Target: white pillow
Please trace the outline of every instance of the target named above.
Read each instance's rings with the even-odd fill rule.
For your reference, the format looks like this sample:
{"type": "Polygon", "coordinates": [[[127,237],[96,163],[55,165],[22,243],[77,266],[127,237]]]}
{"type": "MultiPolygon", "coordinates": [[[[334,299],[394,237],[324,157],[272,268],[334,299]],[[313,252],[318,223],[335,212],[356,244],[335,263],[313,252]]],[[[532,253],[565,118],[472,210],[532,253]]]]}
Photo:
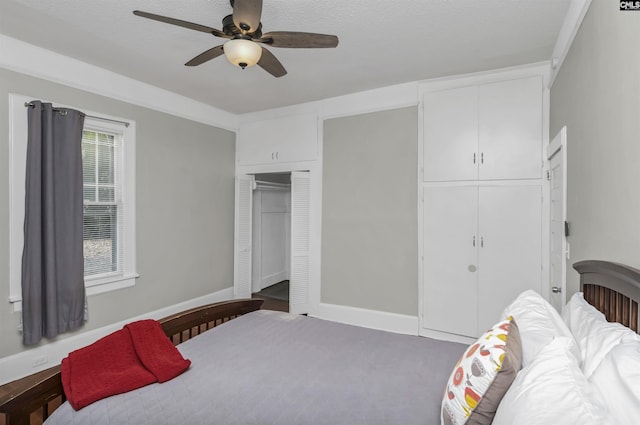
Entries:
{"type": "Polygon", "coordinates": [[[557,337],[566,337],[572,342],[570,350],[580,360],[580,353],[569,329],[558,312],[538,293],[532,290],[527,290],[520,294],[510,305],[506,307],[503,313],[504,318],[512,316],[519,327],[522,343],[522,349],[523,353],[522,364],[524,368],[531,363],[539,351],[557,337]]]}
{"type": "Polygon", "coordinates": [[[582,320],[584,318],[588,318],[593,320],[606,321],[606,318],[604,314],[588,303],[585,300],[582,292],[576,292],[562,309],[562,317],[567,326],[571,327],[571,322],[582,320]]]}
{"type": "Polygon", "coordinates": [[[590,384],[580,369],[577,360],[572,352],[573,341],[566,337],[558,337],[542,348],[531,364],[527,367],[521,370],[499,405],[492,425],[548,425],[552,424],[573,425],[600,425],[613,423],[607,408],[597,388],[590,384]]]}
{"type": "Polygon", "coordinates": [[[624,341],[640,341],[640,336],[621,324],[608,322],[603,314],[585,301],[582,293],[575,293],[567,304],[563,312],[564,318],[574,337],[580,350],[582,369],[587,377],[591,376],[600,363],[612,348],[624,341]]]}
{"type": "Polygon", "coordinates": [[[620,424],[635,424],[640,422],[640,342],[631,342],[617,345],[611,349],[591,376],[590,380],[600,391],[605,402],[608,406],[612,416],[620,424]]]}

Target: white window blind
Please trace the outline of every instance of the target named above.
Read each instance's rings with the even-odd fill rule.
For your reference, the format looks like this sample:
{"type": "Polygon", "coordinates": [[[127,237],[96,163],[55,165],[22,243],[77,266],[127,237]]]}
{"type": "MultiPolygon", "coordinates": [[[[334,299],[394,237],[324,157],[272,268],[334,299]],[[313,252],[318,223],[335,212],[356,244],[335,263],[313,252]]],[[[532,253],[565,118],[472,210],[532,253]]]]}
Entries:
{"type": "Polygon", "coordinates": [[[85,125],[82,142],[84,216],[83,230],[85,278],[102,278],[110,275],[122,273],[124,248],[122,243],[123,215],[125,206],[123,202],[122,191],[122,144],[123,135],[116,132],[103,130],[85,125]]]}

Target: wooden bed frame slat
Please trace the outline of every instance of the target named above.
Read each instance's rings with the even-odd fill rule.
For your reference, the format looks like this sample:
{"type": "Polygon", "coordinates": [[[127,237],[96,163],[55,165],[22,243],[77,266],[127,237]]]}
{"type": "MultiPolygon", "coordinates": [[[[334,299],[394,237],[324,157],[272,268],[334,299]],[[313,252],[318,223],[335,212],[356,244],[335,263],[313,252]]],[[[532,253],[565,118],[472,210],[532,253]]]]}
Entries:
{"type": "Polygon", "coordinates": [[[623,310],[623,295],[621,294],[617,294],[616,297],[617,302],[616,307],[616,314],[615,321],[620,323],[622,322],[623,310]]]}
{"type": "MultiPolygon", "coordinates": [[[[56,366],[46,370],[0,386],[0,415],[4,414],[4,421],[5,425],[32,425],[32,413],[36,412],[33,419],[35,423],[41,423],[61,404],[66,400],[61,381],[60,366],[56,366]]],[[[263,299],[244,299],[211,304],[185,311],[159,320],[164,331],[175,345],[185,341],[199,334],[203,325],[205,331],[247,313],[260,309],[263,299]]],[[[0,416],[0,425],[4,422],[0,416]]]]}
{"type": "Polygon", "coordinates": [[[605,314],[608,321],[620,323],[636,332],[640,329],[638,313],[638,301],[640,301],[640,270],[621,264],[605,261],[589,260],[575,263],[573,267],[580,273],[580,287],[586,301],[605,314]]]}

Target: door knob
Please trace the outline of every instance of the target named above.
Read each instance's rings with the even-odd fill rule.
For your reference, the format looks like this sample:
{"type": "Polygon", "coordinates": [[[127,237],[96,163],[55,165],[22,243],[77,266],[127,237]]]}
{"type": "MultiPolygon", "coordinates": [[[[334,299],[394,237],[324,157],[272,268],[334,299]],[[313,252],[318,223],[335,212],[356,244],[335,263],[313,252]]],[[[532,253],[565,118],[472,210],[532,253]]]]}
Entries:
{"type": "Polygon", "coordinates": [[[561,293],[562,291],[560,287],[554,286],[551,289],[552,293],[561,293]]]}

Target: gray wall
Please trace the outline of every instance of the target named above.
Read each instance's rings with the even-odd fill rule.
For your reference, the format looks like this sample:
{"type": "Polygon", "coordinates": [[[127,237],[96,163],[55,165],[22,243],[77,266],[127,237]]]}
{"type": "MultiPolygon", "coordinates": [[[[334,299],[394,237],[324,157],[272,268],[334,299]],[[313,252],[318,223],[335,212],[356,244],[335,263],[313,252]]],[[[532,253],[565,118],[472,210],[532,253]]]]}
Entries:
{"type": "Polygon", "coordinates": [[[619,11],[618,1],[594,0],[585,18],[551,90],[551,137],[555,135],[563,125],[567,125],[568,141],[568,219],[571,224],[571,258],[568,264],[568,296],[579,289],[577,272],[570,267],[574,262],[587,259],[612,260],[640,268],[640,110],[640,50],[637,43],[640,38],[640,22],[638,12],[619,11]]]}
{"type": "Polygon", "coordinates": [[[0,130],[0,170],[0,258],[0,351],[0,358],[24,350],[17,330],[19,318],[7,301],[9,294],[9,205],[8,105],[7,97],[10,92],[51,100],[79,108],[132,119],[137,122],[136,182],[137,204],[137,267],[140,277],[134,287],[89,297],[89,322],[79,332],[90,330],[233,286],[234,171],[235,161],[235,134],[231,132],[16,73],[0,68],[0,130]]]}
{"type": "Polygon", "coordinates": [[[406,108],[328,120],[324,124],[323,175],[321,302],[349,306],[417,316],[418,309],[417,152],[417,107],[406,108]]]}

